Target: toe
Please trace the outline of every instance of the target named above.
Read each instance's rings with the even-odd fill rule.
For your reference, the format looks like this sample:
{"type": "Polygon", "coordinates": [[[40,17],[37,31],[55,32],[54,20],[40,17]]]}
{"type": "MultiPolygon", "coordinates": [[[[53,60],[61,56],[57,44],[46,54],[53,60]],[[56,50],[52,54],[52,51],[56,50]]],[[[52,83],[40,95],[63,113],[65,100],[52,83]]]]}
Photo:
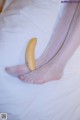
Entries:
{"type": "Polygon", "coordinates": [[[22,75],[18,77],[20,80],[25,80],[25,77],[22,75]]]}
{"type": "Polygon", "coordinates": [[[10,67],[6,67],[5,70],[6,72],[10,74],[14,72],[14,69],[10,67]]]}
{"type": "Polygon", "coordinates": [[[29,72],[29,71],[26,66],[27,65],[19,65],[11,67],[6,67],[5,70],[8,74],[10,74],[14,76],[18,76],[29,72]]]}

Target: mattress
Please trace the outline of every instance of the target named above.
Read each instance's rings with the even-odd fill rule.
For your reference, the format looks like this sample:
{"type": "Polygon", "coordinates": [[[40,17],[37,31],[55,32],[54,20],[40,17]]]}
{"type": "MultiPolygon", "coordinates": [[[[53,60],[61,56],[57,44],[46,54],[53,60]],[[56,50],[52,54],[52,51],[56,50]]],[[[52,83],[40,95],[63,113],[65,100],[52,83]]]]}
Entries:
{"type": "MultiPolygon", "coordinates": [[[[55,81],[49,82],[45,84],[40,85],[30,84],[26,84],[18,79],[7,74],[4,70],[5,67],[10,65],[10,66],[18,64],[23,64],[24,62],[24,53],[26,45],[31,37],[37,36],[38,40],[38,44],[36,50],[36,58],[37,58],[41,55],[48,43],[52,34],[53,30],[55,30],[57,24],[63,14],[63,11],[65,7],[65,4],[60,4],[60,2],[56,3],[55,0],[51,0],[51,2],[47,0],[47,2],[40,0],[34,0],[34,1],[32,5],[33,6],[41,5],[38,7],[41,7],[40,11],[38,11],[38,14],[36,13],[33,15],[34,12],[31,11],[26,18],[27,18],[27,22],[25,25],[25,19],[21,19],[22,15],[21,15],[17,17],[17,15],[11,16],[10,17],[11,11],[7,13],[3,11],[3,15],[0,16],[0,21],[1,19],[0,26],[0,37],[5,41],[1,41],[1,46],[4,45],[4,51],[0,51],[0,55],[2,56],[0,59],[0,109],[0,113],[7,113],[8,120],[25,120],[23,119],[30,120],[79,120],[80,118],[79,112],[80,110],[80,105],[79,107],[80,101],[80,71],[80,48],[77,49],[77,50],[68,63],[65,69],[64,75],[60,81],[55,81]],[[42,10],[44,4],[46,4],[44,12],[42,10]],[[15,20],[14,18],[11,22],[11,17],[16,18],[16,23],[15,20]],[[52,4],[53,1],[54,3],[51,7],[47,6],[52,4]],[[6,38],[8,38],[9,42],[6,42],[6,38]],[[38,15],[38,16],[35,20],[35,15],[38,15]],[[51,19],[47,19],[47,16],[51,17],[49,18],[51,19]],[[42,49],[38,49],[40,45],[42,49]],[[32,18],[30,20],[30,16],[31,14],[32,18]],[[5,32],[5,36],[1,36],[4,34],[5,32]],[[39,20],[40,17],[43,19],[39,20]],[[3,17],[5,16],[10,16],[8,17],[3,17]],[[39,13],[41,13],[40,16],[39,16],[39,13]],[[19,27],[21,24],[21,28],[19,27]],[[16,26],[17,24],[17,27],[13,27],[16,26]],[[7,21],[7,23],[4,22],[7,21]],[[6,23],[4,24],[1,23],[6,23]],[[15,40],[17,39],[18,41],[15,40]],[[16,53],[14,54],[11,53],[16,53]],[[5,61],[6,58],[6,63],[5,61]]],[[[31,7],[27,8],[27,13],[29,9],[33,9],[31,7]]],[[[25,14],[22,9],[19,14],[21,13],[25,14]]],[[[35,13],[37,8],[37,10],[39,9],[36,6],[35,13]]]]}

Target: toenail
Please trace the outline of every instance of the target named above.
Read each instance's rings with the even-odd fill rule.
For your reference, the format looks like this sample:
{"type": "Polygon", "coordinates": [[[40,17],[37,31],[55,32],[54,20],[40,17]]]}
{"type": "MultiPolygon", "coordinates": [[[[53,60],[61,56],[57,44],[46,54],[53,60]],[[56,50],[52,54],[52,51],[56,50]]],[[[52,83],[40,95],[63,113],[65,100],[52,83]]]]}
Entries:
{"type": "Polygon", "coordinates": [[[19,79],[24,80],[24,76],[19,76],[19,79]]]}

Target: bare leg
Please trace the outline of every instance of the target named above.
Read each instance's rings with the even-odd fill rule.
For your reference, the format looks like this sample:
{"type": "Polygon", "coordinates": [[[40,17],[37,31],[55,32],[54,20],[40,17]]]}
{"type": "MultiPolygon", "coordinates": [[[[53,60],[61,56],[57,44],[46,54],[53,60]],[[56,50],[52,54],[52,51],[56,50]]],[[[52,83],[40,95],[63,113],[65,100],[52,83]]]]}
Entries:
{"type": "MultiPolygon", "coordinates": [[[[54,32],[48,45],[46,48],[46,49],[41,56],[36,62],[37,68],[41,66],[42,65],[43,65],[49,61],[52,57],[55,57],[59,50],[60,50],[63,43],[66,38],[70,28],[70,26],[72,22],[76,9],[78,4],[77,3],[75,4],[67,4],[67,6],[66,6],[64,14],[57,26],[55,32],[54,32]]],[[[28,68],[27,69],[26,65],[16,65],[18,66],[10,67],[6,68],[6,71],[10,74],[16,76],[20,76],[18,75],[24,74],[30,72],[28,68]]]]}
{"type": "Polygon", "coordinates": [[[50,59],[52,60],[43,66],[32,72],[28,74],[26,74],[22,76],[20,76],[21,79],[29,83],[38,83],[36,84],[47,82],[51,80],[57,80],[61,78],[65,67],[68,62],[73,54],[80,45],[80,5],[79,5],[74,19],[73,23],[72,23],[70,31],[66,39],[66,40],[63,45],[61,49],[58,53],[54,59],[50,59]]]}

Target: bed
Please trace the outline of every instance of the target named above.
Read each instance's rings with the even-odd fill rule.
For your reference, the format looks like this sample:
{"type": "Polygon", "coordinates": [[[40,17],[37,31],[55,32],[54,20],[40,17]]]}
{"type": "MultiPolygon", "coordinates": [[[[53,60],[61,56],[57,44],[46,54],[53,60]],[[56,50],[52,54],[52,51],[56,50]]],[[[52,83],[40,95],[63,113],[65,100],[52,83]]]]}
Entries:
{"type": "Polygon", "coordinates": [[[8,120],[61,120],[80,120],[80,88],[80,48],[77,49],[77,50],[68,63],[65,69],[64,74],[64,75],[61,80],[57,81],[48,82],[48,83],[40,85],[32,84],[28,84],[21,81],[17,78],[9,75],[5,72],[4,68],[7,66],[11,66],[19,64],[23,64],[25,61],[24,57],[25,53],[25,48],[27,44],[30,39],[31,38],[35,36],[38,38],[38,43],[36,49],[36,58],[38,58],[42,53],[46,47],[51,37],[53,31],[55,31],[56,26],[63,15],[66,4],[62,4],[61,1],[53,0],[26,0],[16,0],[12,1],[7,1],[9,2],[5,7],[2,14],[0,16],[0,113],[7,113],[7,116],[8,120]],[[46,18],[49,17],[49,19],[46,18]]]}

